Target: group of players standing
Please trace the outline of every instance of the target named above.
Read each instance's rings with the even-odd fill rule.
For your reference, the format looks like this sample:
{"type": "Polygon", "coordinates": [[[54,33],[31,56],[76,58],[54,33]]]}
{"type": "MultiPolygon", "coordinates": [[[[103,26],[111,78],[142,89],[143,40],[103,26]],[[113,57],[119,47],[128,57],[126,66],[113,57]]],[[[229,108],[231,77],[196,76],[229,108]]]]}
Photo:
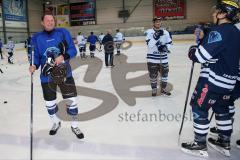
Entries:
{"type": "MultiPolygon", "coordinates": [[[[97,36],[93,33],[95,32],[90,32],[90,35],[88,37],[84,36],[81,32],[79,32],[77,38],[76,38],[81,58],[87,58],[86,53],[86,46],[88,42],[89,44],[90,57],[93,58],[95,57],[95,53],[96,49],[101,52],[102,50],[103,40],[105,36],[102,32],[99,36],[97,36]],[[96,45],[98,41],[100,48],[98,49],[96,45]]],[[[118,28],[117,30],[116,28],[116,33],[114,37],[113,36],[113,41],[115,44],[117,50],[117,54],[115,55],[120,55],[120,52],[121,46],[125,39],[123,35],[118,28]]]]}
{"type": "MultiPolygon", "coordinates": [[[[204,157],[208,156],[207,149],[207,136],[210,125],[208,117],[208,112],[211,107],[215,115],[217,129],[215,130],[218,136],[217,138],[208,138],[208,144],[213,148],[227,156],[230,156],[230,143],[232,131],[233,119],[233,103],[239,96],[239,61],[240,57],[239,53],[240,49],[239,41],[240,33],[239,29],[233,24],[236,20],[237,15],[239,12],[239,7],[237,3],[233,1],[227,1],[223,0],[217,4],[212,15],[213,21],[215,25],[206,31],[202,32],[201,36],[197,36],[200,40],[200,44],[190,47],[188,55],[189,59],[195,63],[201,63],[202,66],[199,78],[194,92],[191,101],[194,123],[194,141],[190,143],[182,143],[181,148],[184,152],[204,157]]],[[[41,66],[41,81],[44,98],[49,115],[53,122],[53,126],[49,133],[51,135],[55,135],[62,124],[56,115],[58,108],[56,101],[56,89],[58,85],[61,90],[63,98],[70,100],[67,110],[68,114],[72,116],[73,120],[71,128],[74,134],[81,139],[85,137],[77,125],[76,117],[78,113],[78,109],[76,101],[76,88],[69,64],[69,60],[77,55],[77,53],[69,32],[64,29],[55,29],[55,23],[53,15],[44,15],[42,18],[42,24],[44,27],[44,31],[38,33],[33,37],[34,53],[34,62],[29,68],[30,73],[35,73],[33,72],[41,66]],[[59,79],[59,76],[63,76],[61,72],[56,76],[53,71],[57,70],[61,71],[62,66],[65,66],[65,75],[59,79]]],[[[148,48],[147,59],[147,63],[153,96],[157,96],[157,77],[160,72],[161,89],[160,93],[169,96],[172,94],[166,89],[169,69],[167,53],[172,42],[169,32],[161,27],[161,18],[157,17],[153,19],[153,28],[146,31],[146,40],[148,48]]],[[[113,42],[113,38],[110,30],[108,34],[99,38],[92,33],[87,39],[83,35],[79,34],[77,39],[81,57],[85,58],[86,44],[89,41],[90,57],[94,58],[96,43],[104,41],[104,37],[113,42]]],[[[120,43],[116,43],[117,50],[117,54],[121,54],[118,48],[120,43]]],[[[125,40],[122,35],[121,43],[125,40]]],[[[105,53],[107,48],[104,46],[105,53]]]]}

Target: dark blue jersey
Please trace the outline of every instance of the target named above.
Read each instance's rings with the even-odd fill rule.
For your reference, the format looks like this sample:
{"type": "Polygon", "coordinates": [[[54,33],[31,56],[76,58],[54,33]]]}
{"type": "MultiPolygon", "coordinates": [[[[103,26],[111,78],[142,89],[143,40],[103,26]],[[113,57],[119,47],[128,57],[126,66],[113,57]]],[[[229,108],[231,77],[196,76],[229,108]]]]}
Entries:
{"type": "Polygon", "coordinates": [[[204,82],[208,84],[208,89],[217,93],[230,93],[233,89],[236,83],[238,75],[239,62],[240,54],[240,47],[239,43],[240,35],[240,31],[233,25],[229,23],[225,23],[217,26],[212,27],[203,40],[202,44],[198,48],[195,53],[194,58],[195,61],[203,64],[201,70],[200,77],[201,81],[198,82],[204,82]]]}
{"type": "Polygon", "coordinates": [[[88,43],[89,41],[90,45],[96,45],[96,41],[97,43],[99,41],[97,36],[95,35],[90,35],[87,40],[88,43]]]}
{"type": "MultiPolygon", "coordinates": [[[[46,62],[47,58],[52,57],[50,58],[55,58],[61,54],[63,54],[60,46],[58,45],[62,42],[66,43],[65,44],[66,50],[65,54],[67,54],[68,55],[63,57],[67,57],[72,58],[76,56],[77,52],[71,36],[69,32],[66,29],[62,28],[57,28],[50,32],[43,31],[37,33],[33,36],[32,41],[34,48],[34,64],[35,64],[37,68],[42,67],[46,62]]],[[[69,58],[68,60],[64,60],[67,65],[67,77],[68,77],[72,76],[72,73],[71,68],[69,62],[69,58]]],[[[52,80],[51,79],[48,75],[48,77],[44,76],[41,72],[40,78],[42,83],[48,82],[52,80]]]]}

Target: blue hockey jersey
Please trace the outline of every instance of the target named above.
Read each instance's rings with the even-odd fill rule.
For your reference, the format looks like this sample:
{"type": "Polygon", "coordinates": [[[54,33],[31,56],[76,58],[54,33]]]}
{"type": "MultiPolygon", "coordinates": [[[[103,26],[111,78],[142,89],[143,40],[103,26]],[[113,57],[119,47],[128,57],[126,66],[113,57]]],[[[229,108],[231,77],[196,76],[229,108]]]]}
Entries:
{"type": "Polygon", "coordinates": [[[203,82],[208,84],[208,88],[212,91],[218,93],[230,93],[233,89],[236,83],[238,75],[239,69],[240,47],[239,42],[240,36],[240,32],[234,25],[225,23],[217,26],[212,27],[208,34],[204,38],[202,44],[200,44],[194,55],[193,61],[203,64],[201,68],[200,77],[198,82],[203,82]]]}
{"type": "Polygon", "coordinates": [[[89,41],[90,45],[96,45],[96,41],[97,43],[99,41],[97,36],[95,35],[90,35],[87,40],[88,43],[89,41]]]}
{"type": "MultiPolygon", "coordinates": [[[[77,52],[71,36],[69,32],[66,29],[62,28],[55,28],[53,31],[49,32],[44,31],[36,33],[33,37],[32,40],[32,44],[34,47],[34,64],[38,69],[41,65],[41,69],[46,62],[47,58],[51,57],[55,58],[61,54],[61,51],[59,47],[59,44],[64,41],[66,42],[66,53],[70,58],[70,59],[76,56],[77,52]]],[[[71,77],[72,75],[71,67],[69,63],[69,60],[64,60],[67,65],[67,77],[71,77]]],[[[42,83],[48,82],[52,81],[51,80],[50,74],[48,77],[44,76],[41,72],[40,77],[42,83]]]]}

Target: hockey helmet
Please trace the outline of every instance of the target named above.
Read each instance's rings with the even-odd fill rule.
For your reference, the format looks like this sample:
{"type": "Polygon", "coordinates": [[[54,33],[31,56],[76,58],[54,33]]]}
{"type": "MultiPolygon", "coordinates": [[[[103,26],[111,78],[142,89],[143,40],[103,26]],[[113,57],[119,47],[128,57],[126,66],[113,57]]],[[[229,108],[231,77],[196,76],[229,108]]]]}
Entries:
{"type": "Polygon", "coordinates": [[[220,12],[227,13],[227,14],[226,18],[230,20],[231,21],[232,21],[236,19],[239,12],[239,7],[238,3],[235,2],[230,0],[225,0],[221,1],[221,2],[217,4],[215,9],[220,10],[220,12]]]}
{"type": "Polygon", "coordinates": [[[158,20],[160,20],[161,22],[162,18],[160,17],[154,17],[152,21],[153,21],[153,23],[158,20]]]}

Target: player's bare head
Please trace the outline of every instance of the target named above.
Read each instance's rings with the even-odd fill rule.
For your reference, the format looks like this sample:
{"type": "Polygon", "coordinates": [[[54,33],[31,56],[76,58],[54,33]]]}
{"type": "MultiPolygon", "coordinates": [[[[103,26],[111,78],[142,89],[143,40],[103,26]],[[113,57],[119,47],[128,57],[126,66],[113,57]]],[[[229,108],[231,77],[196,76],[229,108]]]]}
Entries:
{"type": "Polygon", "coordinates": [[[52,14],[46,13],[42,16],[42,22],[41,23],[46,31],[52,31],[55,27],[55,18],[52,14]]]}
{"type": "Polygon", "coordinates": [[[156,29],[160,29],[161,25],[162,18],[160,17],[154,17],[153,20],[153,27],[156,29]]]}
{"type": "Polygon", "coordinates": [[[112,34],[112,30],[110,29],[108,29],[107,32],[108,34],[112,34]]]}

